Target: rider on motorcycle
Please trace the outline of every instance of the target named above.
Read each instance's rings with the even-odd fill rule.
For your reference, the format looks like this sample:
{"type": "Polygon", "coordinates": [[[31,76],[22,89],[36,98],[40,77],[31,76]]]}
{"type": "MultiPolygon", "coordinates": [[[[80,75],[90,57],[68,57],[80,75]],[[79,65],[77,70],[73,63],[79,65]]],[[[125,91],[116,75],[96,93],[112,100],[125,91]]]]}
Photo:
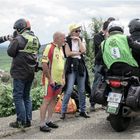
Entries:
{"type": "Polygon", "coordinates": [[[138,64],[134,58],[132,54],[131,50],[135,50],[140,53],[140,44],[139,44],[136,42],[135,42],[129,37],[123,34],[124,30],[124,29],[120,22],[118,21],[113,21],[109,24],[108,28],[109,36],[106,40],[102,42],[101,47],[101,51],[98,53],[97,58],[97,59],[101,60],[102,59],[104,63],[106,68],[107,68],[108,72],[109,75],[128,76],[135,75],[133,76],[138,76],[140,75],[140,71],[138,67],[138,64]]]}

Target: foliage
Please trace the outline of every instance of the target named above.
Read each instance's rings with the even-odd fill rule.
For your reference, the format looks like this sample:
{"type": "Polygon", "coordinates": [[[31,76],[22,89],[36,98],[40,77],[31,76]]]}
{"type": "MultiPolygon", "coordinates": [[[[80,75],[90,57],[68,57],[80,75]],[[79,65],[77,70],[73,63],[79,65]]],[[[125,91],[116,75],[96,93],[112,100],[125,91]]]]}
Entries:
{"type": "Polygon", "coordinates": [[[32,108],[33,106],[32,110],[37,110],[40,106],[41,105],[44,94],[44,90],[43,90],[42,86],[40,86],[31,90],[32,96],[32,108]]]}
{"type": "Polygon", "coordinates": [[[103,24],[103,20],[101,18],[97,19],[98,18],[92,18],[92,20],[91,24],[89,24],[91,31],[92,36],[94,36],[94,34],[98,33],[100,31],[103,24]]]}
{"type": "Polygon", "coordinates": [[[0,93],[0,98],[1,96],[0,101],[0,117],[3,117],[15,114],[15,108],[13,103],[12,92],[12,87],[9,85],[5,85],[1,83],[0,84],[0,90],[1,88],[0,93]]]}
{"type": "Polygon", "coordinates": [[[5,70],[3,71],[8,71],[9,72],[10,71],[11,61],[12,60],[11,57],[10,58],[7,54],[7,47],[1,47],[0,50],[0,69],[5,70]]]}
{"type": "MultiPolygon", "coordinates": [[[[12,88],[10,84],[6,85],[5,85],[2,83],[0,83],[0,98],[1,96],[0,101],[0,117],[4,117],[9,116],[15,114],[15,107],[13,101],[12,92],[12,88]]],[[[37,110],[40,106],[41,102],[42,104],[42,99],[44,92],[43,94],[43,90],[41,86],[36,87],[38,88],[33,88],[31,91],[32,102],[33,106],[33,110],[37,110]]]]}
{"type": "Polygon", "coordinates": [[[95,59],[94,52],[94,47],[95,49],[94,45],[93,40],[94,35],[100,31],[102,26],[103,22],[101,18],[100,19],[92,18],[92,21],[90,25],[89,23],[89,29],[90,27],[91,34],[88,34],[88,33],[85,27],[84,28],[83,35],[85,39],[86,43],[86,49],[87,49],[85,58],[86,64],[89,74],[90,80],[91,85],[93,80],[93,75],[94,59],[95,59]]]}

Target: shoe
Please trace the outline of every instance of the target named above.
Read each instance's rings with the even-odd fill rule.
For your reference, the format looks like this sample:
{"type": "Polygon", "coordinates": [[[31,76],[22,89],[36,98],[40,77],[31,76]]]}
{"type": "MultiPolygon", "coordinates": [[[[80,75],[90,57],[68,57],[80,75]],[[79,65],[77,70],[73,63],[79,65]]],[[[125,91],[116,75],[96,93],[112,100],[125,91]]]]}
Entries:
{"type": "Polygon", "coordinates": [[[58,125],[51,122],[45,124],[51,128],[58,128],[59,126],[58,125]]]}
{"type": "Polygon", "coordinates": [[[86,118],[90,118],[89,114],[88,116],[86,112],[80,112],[80,114],[78,114],[82,117],[86,118]]]}
{"type": "Polygon", "coordinates": [[[110,115],[108,115],[106,119],[108,121],[110,121],[110,115]]]}
{"type": "Polygon", "coordinates": [[[29,121],[27,121],[25,125],[25,127],[31,127],[31,122],[29,121]]]}
{"type": "Polygon", "coordinates": [[[51,130],[51,128],[45,125],[46,126],[40,126],[40,131],[45,132],[50,132],[51,130]]]}
{"type": "Polygon", "coordinates": [[[65,119],[66,115],[65,117],[65,113],[62,113],[60,117],[60,119],[65,119]]]}
{"type": "Polygon", "coordinates": [[[15,128],[25,128],[25,124],[21,123],[23,122],[17,121],[15,122],[11,122],[9,125],[10,127],[15,128]]]}
{"type": "Polygon", "coordinates": [[[102,105],[102,107],[100,107],[104,110],[106,110],[106,106],[102,105]]]}
{"type": "Polygon", "coordinates": [[[95,106],[91,106],[90,108],[90,112],[96,111],[95,110],[95,106]]]}

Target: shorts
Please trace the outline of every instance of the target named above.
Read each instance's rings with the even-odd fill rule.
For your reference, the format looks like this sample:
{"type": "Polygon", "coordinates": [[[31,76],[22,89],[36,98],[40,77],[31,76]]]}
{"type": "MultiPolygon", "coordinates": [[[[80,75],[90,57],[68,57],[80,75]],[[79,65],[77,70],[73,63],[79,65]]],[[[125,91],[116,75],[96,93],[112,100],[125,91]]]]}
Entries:
{"type": "Polygon", "coordinates": [[[43,97],[47,100],[49,100],[55,97],[60,93],[61,93],[62,89],[62,85],[58,85],[54,84],[56,85],[51,85],[49,84],[47,88],[47,91],[45,96],[43,97]]]}

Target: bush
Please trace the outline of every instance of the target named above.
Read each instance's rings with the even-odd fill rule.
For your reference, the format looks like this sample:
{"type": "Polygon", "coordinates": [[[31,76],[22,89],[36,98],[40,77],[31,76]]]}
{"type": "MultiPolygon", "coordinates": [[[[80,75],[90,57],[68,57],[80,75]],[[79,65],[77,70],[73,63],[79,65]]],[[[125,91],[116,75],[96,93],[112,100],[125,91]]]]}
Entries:
{"type": "Polygon", "coordinates": [[[42,87],[41,86],[36,88],[35,88],[31,90],[32,96],[32,103],[33,109],[31,110],[37,110],[40,106],[42,102],[44,94],[44,91],[42,87]]]}
{"type": "MultiPolygon", "coordinates": [[[[0,117],[4,117],[9,116],[15,114],[15,107],[13,102],[12,89],[12,88],[10,84],[9,85],[5,85],[2,83],[0,83],[0,90],[1,88],[0,93],[0,117]]],[[[33,110],[37,110],[40,106],[41,102],[42,104],[43,90],[41,86],[38,87],[31,90],[31,94],[33,107],[33,110]]]]}
{"type": "Polygon", "coordinates": [[[0,101],[0,117],[3,117],[15,114],[15,108],[13,102],[12,91],[12,87],[9,85],[5,85],[1,83],[0,86],[0,90],[1,88],[0,93],[0,98],[1,96],[0,101]]]}

